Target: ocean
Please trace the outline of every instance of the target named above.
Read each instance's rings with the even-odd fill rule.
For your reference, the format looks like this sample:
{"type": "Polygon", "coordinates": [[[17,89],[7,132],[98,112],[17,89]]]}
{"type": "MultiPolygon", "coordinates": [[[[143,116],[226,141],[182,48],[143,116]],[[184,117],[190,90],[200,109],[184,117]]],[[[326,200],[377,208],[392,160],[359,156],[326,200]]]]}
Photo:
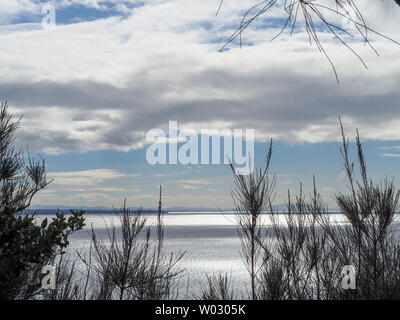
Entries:
{"type": "MultiPolygon", "coordinates": [[[[226,273],[234,278],[235,285],[244,296],[248,288],[248,274],[240,253],[240,241],[237,235],[235,217],[232,212],[169,212],[164,214],[165,234],[164,242],[167,253],[185,252],[179,266],[185,270],[180,276],[179,285],[180,299],[190,298],[198,294],[208,275],[220,273],[226,273]]],[[[83,271],[83,264],[77,256],[77,252],[83,254],[87,253],[90,245],[90,231],[92,227],[98,238],[107,242],[108,237],[107,228],[114,224],[118,230],[119,221],[117,216],[109,212],[86,214],[85,229],[76,232],[70,236],[70,245],[68,249],[69,256],[76,258],[76,267],[83,271]]],[[[148,225],[156,225],[156,214],[148,214],[148,225]]],[[[342,215],[335,214],[331,217],[340,223],[345,221],[342,215]]],[[[46,217],[51,218],[50,214],[40,214],[37,219],[41,220],[46,217]]],[[[268,226],[268,219],[264,216],[264,223],[268,226]]],[[[280,219],[284,220],[283,214],[280,219]]]]}

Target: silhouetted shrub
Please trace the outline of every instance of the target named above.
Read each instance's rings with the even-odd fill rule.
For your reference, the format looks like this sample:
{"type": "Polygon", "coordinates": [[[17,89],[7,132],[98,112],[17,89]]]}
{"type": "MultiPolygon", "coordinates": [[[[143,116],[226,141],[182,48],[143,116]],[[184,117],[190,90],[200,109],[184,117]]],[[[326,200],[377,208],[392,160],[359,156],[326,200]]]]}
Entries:
{"type": "Polygon", "coordinates": [[[30,158],[25,163],[23,151],[15,149],[14,142],[14,135],[20,124],[20,120],[14,121],[7,110],[7,103],[2,103],[0,109],[0,299],[7,299],[30,298],[40,288],[36,280],[26,278],[38,274],[37,267],[43,265],[60,253],[68,246],[68,236],[75,231],[81,229],[84,224],[83,211],[75,212],[67,219],[62,213],[57,213],[50,223],[45,219],[39,226],[35,222],[35,215],[27,214],[23,212],[30,204],[36,193],[45,188],[49,183],[46,179],[44,158],[37,162],[30,158]],[[31,287],[27,288],[27,283],[32,283],[31,287]]]}
{"type": "Polygon", "coordinates": [[[165,251],[164,244],[164,228],[161,209],[157,215],[156,232],[156,239],[152,239],[151,227],[147,225],[147,218],[143,214],[141,209],[132,211],[125,206],[117,212],[121,225],[121,237],[117,237],[117,230],[115,226],[107,227],[108,235],[108,244],[97,238],[93,228],[91,234],[93,253],[88,257],[81,257],[86,265],[91,267],[92,271],[90,276],[94,281],[95,290],[94,298],[105,300],[113,299],[128,300],[137,300],[170,299],[176,297],[175,280],[182,271],[177,265],[183,256],[183,253],[172,254],[168,255],[165,251]]]}
{"type": "MultiPolygon", "coordinates": [[[[400,299],[400,245],[397,227],[394,217],[398,206],[400,193],[392,182],[386,180],[378,185],[368,178],[364,156],[358,132],[356,138],[358,163],[360,170],[360,182],[355,178],[354,165],[349,158],[349,142],[340,123],[342,131],[342,143],[341,152],[344,162],[344,169],[348,178],[349,194],[336,193],[335,198],[341,214],[345,217],[346,223],[342,224],[334,221],[317,190],[314,178],[314,190],[307,201],[300,186],[300,192],[293,203],[289,192],[286,212],[282,215],[273,209],[271,200],[272,190],[260,193],[264,197],[254,196],[265,187],[258,186],[268,185],[268,175],[253,174],[246,178],[247,184],[241,183],[240,193],[235,193],[239,199],[236,211],[240,213],[239,227],[244,261],[249,266],[260,257],[251,258],[254,253],[254,246],[263,255],[259,268],[249,268],[252,288],[251,298],[256,299],[400,299]],[[351,265],[355,268],[356,289],[342,289],[343,267],[351,265]],[[251,208],[259,208],[261,197],[268,206],[257,210],[256,220],[251,208]],[[262,228],[261,223],[261,210],[269,223],[262,228]],[[242,220],[254,223],[241,223],[242,220]],[[255,237],[257,244],[253,245],[255,237]]],[[[246,181],[235,175],[234,180],[246,181]]],[[[270,156],[266,162],[268,169],[270,156]]]]}

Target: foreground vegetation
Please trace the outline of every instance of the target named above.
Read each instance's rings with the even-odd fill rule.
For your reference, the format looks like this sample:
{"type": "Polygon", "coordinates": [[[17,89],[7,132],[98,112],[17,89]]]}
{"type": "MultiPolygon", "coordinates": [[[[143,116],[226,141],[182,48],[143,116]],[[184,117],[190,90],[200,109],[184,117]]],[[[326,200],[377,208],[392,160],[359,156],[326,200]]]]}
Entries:
{"type": "MultiPolygon", "coordinates": [[[[241,254],[249,275],[248,293],[238,292],[233,280],[225,274],[209,275],[200,295],[193,298],[214,299],[400,299],[400,244],[394,218],[400,195],[393,182],[387,180],[377,183],[368,178],[364,156],[358,133],[356,141],[359,176],[350,158],[348,141],[342,127],[342,141],[341,150],[349,188],[349,194],[335,194],[336,203],[349,222],[343,226],[332,221],[314,181],[314,192],[306,199],[300,186],[299,194],[293,197],[288,193],[287,210],[284,223],[273,208],[275,177],[269,173],[270,161],[272,154],[272,141],[269,148],[265,168],[246,176],[237,175],[232,165],[234,181],[233,195],[238,236],[241,241],[241,254]],[[354,266],[356,289],[345,290],[342,286],[344,266],[354,266]]],[[[69,244],[68,236],[84,227],[84,211],[72,211],[68,219],[61,213],[57,213],[50,223],[45,219],[40,226],[35,223],[35,216],[22,213],[28,207],[34,195],[47,186],[44,161],[25,160],[23,153],[15,149],[13,137],[20,120],[14,121],[7,111],[7,105],[2,103],[0,118],[0,299],[49,299],[53,300],[120,299],[138,300],[147,299],[173,299],[178,297],[178,283],[183,270],[179,265],[184,253],[167,254],[164,242],[164,228],[161,204],[161,193],[156,225],[151,228],[142,210],[129,211],[125,203],[122,209],[116,211],[121,225],[120,229],[113,226],[107,228],[108,240],[99,239],[91,228],[91,245],[88,254],[77,254],[86,271],[82,274],[65,252],[69,244]],[[49,264],[56,265],[56,289],[42,290],[42,267],[49,264]]]]}

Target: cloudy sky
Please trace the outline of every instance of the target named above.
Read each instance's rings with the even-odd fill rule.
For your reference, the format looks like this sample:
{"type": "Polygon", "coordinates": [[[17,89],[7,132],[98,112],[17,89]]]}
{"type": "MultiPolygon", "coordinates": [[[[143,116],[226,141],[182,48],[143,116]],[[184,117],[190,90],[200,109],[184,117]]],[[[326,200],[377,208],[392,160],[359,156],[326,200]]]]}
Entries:
{"type": "MultiPolygon", "coordinates": [[[[52,1],[16,0],[1,0],[0,5],[0,40],[3,45],[0,54],[0,100],[9,102],[11,113],[24,116],[17,138],[20,145],[46,157],[48,176],[55,181],[35,199],[35,204],[58,206],[120,206],[125,196],[130,206],[157,206],[157,185],[163,184],[166,206],[215,207],[231,207],[232,174],[226,165],[149,165],[146,161],[146,133],[153,128],[167,130],[169,121],[178,121],[179,128],[254,129],[256,138],[255,151],[255,166],[263,165],[268,140],[274,137],[274,150],[271,170],[277,174],[277,202],[284,202],[286,189],[296,192],[301,180],[308,189],[315,173],[321,193],[330,206],[334,206],[331,193],[345,188],[338,142],[340,137],[338,115],[342,120],[351,139],[357,127],[364,143],[371,175],[378,178],[387,176],[399,178],[400,148],[400,46],[370,32],[370,40],[379,53],[379,57],[357,37],[350,39],[351,45],[366,62],[368,69],[323,29],[318,29],[325,48],[335,64],[340,80],[338,85],[329,62],[315,47],[310,45],[301,20],[292,36],[286,31],[274,42],[268,42],[278,31],[284,21],[282,1],[243,34],[243,48],[235,41],[222,52],[218,51],[238,25],[245,10],[258,2],[251,0],[225,0],[217,17],[219,0],[56,0],[52,1]],[[51,30],[42,28],[43,8],[46,3],[56,8],[56,28],[51,30]]],[[[370,27],[389,37],[399,41],[400,8],[391,0],[378,1],[360,0],[359,8],[370,27]]],[[[346,19],[335,19],[336,24],[346,26],[346,19]]],[[[332,0],[319,0],[326,4],[332,0]]]]}

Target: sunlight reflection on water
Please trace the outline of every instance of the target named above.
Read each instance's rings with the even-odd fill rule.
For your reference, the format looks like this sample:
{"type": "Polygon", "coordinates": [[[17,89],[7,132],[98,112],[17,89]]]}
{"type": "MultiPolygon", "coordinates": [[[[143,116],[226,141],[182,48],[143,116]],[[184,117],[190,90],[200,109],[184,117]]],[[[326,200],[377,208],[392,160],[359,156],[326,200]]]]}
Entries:
{"type": "MultiPolygon", "coordinates": [[[[240,255],[240,242],[237,236],[235,218],[232,213],[223,214],[217,213],[168,213],[164,215],[165,233],[164,242],[168,253],[186,252],[180,263],[181,267],[185,269],[180,282],[181,294],[180,298],[190,298],[199,293],[200,285],[206,278],[206,274],[221,273],[227,273],[233,275],[236,286],[244,292],[248,277],[245,266],[240,255]],[[189,292],[185,289],[189,287],[189,292]]],[[[119,222],[118,217],[114,214],[86,214],[86,227],[70,236],[69,254],[76,256],[77,250],[83,253],[88,252],[90,241],[89,232],[92,226],[98,238],[106,241],[108,237],[106,228],[115,225],[118,232],[119,222]]],[[[340,224],[345,223],[345,218],[339,214],[331,214],[330,219],[340,224]]],[[[156,222],[156,215],[149,215],[148,224],[153,226],[156,222]]],[[[265,225],[271,225],[266,215],[263,219],[265,225]]],[[[284,224],[285,220],[284,215],[279,215],[279,221],[284,224]]],[[[45,217],[52,217],[49,215],[39,215],[39,221],[45,217]]],[[[84,267],[77,258],[77,268],[84,267]]]]}

